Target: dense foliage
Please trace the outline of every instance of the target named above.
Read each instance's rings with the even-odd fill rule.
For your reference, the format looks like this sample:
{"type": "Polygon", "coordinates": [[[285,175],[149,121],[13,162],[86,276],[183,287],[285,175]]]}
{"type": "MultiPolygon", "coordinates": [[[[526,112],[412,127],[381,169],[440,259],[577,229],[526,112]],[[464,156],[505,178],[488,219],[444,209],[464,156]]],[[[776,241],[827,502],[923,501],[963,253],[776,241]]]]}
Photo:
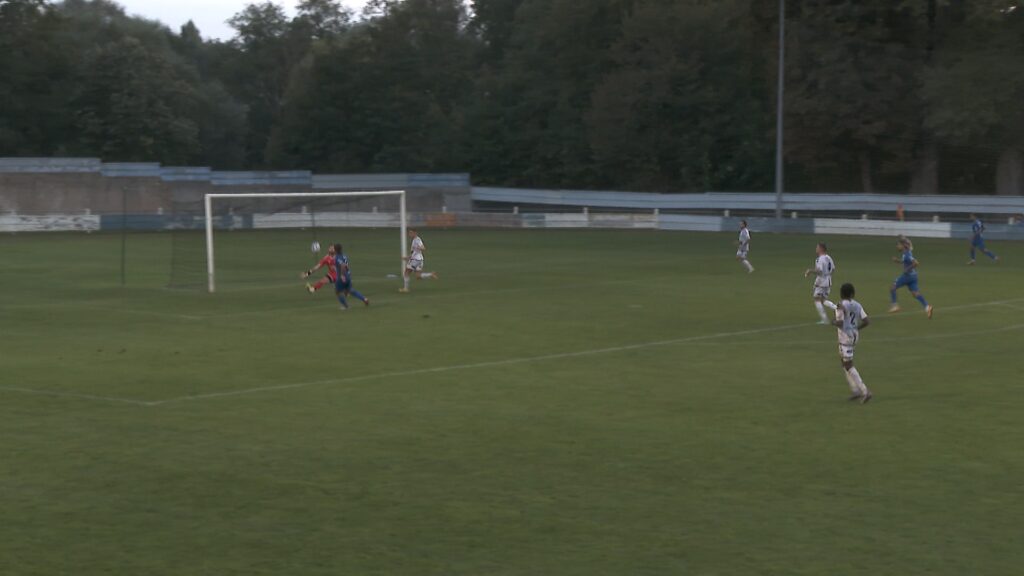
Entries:
{"type": "MultiPolygon", "coordinates": [[[[191,22],[175,32],[158,23],[129,16],[109,0],[0,0],[0,155],[89,155],[111,160],[213,165],[219,168],[309,168],[320,172],[471,171],[476,182],[511,185],[658,190],[768,190],[773,177],[777,4],[757,0],[372,0],[363,15],[351,15],[334,0],[304,0],[292,18],[269,0],[248,5],[229,21],[237,33],[230,41],[206,40],[191,22]]],[[[1024,11],[1011,0],[789,0],[787,43],[787,180],[790,189],[985,193],[1024,193],[1024,11]]]]}

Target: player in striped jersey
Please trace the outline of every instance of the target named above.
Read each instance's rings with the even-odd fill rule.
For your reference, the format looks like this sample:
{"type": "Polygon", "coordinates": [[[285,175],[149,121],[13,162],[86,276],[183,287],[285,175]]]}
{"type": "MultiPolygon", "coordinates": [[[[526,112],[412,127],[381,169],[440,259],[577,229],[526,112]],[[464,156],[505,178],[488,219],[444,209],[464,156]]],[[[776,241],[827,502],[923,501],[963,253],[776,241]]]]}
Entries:
{"type": "Polygon", "coordinates": [[[813,292],[813,300],[820,319],[819,324],[825,325],[829,323],[824,304],[830,295],[833,274],[835,269],[834,261],[828,253],[827,245],[823,242],[819,242],[816,247],[816,256],[814,268],[806,269],[805,278],[814,273],[815,277],[813,292]]]}
{"type": "Polygon", "coordinates": [[[754,273],[754,268],[748,260],[748,256],[751,237],[746,220],[741,220],[741,225],[738,237],[737,246],[736,259],[741,262],[748,273],[754,273]]]}
{"type": "Polygon", "coordinates": [[[856,345],[859,341],[859,332],[869,325],[869,320],[866,312],[859,302],[854,300],[855,290],[853,284],[847,283],[841,287],[841,296],[842,300],[836,307],[834,324],[837,328],[840,358],[851,393],[849,400],[854,401],[859,401],[863,404],[871,400],[873,396],[863,381],[853,362],[856,345]]]}
{"type": "Polygon", "coordinates": [[[411,255],[406,260],[406,264],[403,274],[403,287],[399,291],[407,294],[410,290],[410,277],[414,276],[418,279],[428,279],[437,280],[439,275],[435,272],[424,272],[425,261],[424,254],[427,251],[425,245],[415,229],[408,229],[408,235],[411,241],[410,251],[411,255]]]}

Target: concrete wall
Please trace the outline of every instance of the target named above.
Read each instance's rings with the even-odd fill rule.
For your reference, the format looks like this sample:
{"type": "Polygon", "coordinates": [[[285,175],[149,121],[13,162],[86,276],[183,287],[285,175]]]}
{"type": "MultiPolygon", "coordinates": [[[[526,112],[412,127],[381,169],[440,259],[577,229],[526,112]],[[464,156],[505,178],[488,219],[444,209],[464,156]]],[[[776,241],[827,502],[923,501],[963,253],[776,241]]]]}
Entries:
{"type": "MultiPolygon", "coordinates": [[[[130,215],[201,214],[203,196],[209,192],[228,193],[272,193],[393,189],[406,190],[410,209],[418,211],[469,210],[471,206],[469,174],[314,175],[308,171],[229,172],[212,170],[207,167],[165,167],[155,163],[105,163],[95,158],[0,158],[0,214],[33,215],[113,215],[127,211],[130,215]]],[[[349,210],[397,210],[397,200],[393,207],[380,200],[366,200],[350,205],[349,210]]]]}

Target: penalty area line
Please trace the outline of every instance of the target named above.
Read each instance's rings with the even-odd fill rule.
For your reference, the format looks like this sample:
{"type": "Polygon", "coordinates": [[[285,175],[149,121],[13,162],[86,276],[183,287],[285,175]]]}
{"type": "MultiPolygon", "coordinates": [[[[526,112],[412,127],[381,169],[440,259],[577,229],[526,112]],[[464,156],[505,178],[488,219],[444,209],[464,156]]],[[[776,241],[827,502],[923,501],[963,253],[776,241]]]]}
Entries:
{"type": "Polygon", "coordinates": [[[79,399],[135,405],[136,406],[153,406],[152,402],[127,398],[104,396],[42,389],[2,386],[0,391],[7,392],[31,395],[64,398],[79,399]]]}
{"type": "Polygon", "coordinates": [[[381,373],[343,378],[270,385],[245,389],[184,396],[146,403],[147,407],[201,400],[239,396],[317,386],[344,384],[371,380],[422,375],[485,368],[514,365],[632,351],[739,336],[759,334],[815,326],[815,323],[803,323],[732,332],[727,332],[618,346],[542,355],[521,357],[499,360],[381,373]]]}

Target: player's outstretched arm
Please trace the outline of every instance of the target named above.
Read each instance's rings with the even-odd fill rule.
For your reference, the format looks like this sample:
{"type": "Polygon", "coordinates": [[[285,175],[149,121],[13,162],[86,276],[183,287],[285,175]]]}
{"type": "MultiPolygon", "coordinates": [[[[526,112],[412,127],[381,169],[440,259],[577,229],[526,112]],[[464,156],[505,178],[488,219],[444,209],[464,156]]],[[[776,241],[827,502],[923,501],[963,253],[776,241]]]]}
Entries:
{"type": "Polygon", "coordinates": [[[858,330],[862,330],[866,328],[866,327],[870,325],[870,321],[869,318],[865,317],[866,318],[862,318],[858,328],[858,330]]]}

